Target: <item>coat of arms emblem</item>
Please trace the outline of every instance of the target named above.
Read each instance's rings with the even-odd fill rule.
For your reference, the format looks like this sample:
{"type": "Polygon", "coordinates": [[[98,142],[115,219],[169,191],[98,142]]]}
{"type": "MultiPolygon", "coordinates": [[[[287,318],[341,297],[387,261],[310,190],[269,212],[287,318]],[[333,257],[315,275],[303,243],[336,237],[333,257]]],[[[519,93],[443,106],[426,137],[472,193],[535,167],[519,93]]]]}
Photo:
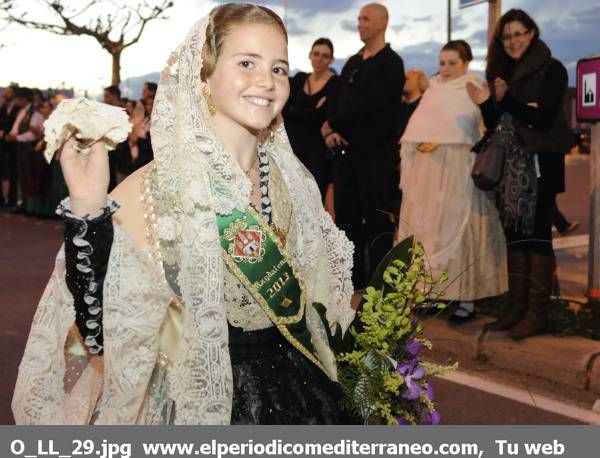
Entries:
{"type": "Polygon", "coordinates": [[[256,225],[249,225],[245,217],[234,220],[224,232],[224,238],[230,242],[228,246],[228,252],[236,262],[246,262],[253,263],[262,261],[265,251],[264,245],[266,237],[262,229],[256,225]]]}

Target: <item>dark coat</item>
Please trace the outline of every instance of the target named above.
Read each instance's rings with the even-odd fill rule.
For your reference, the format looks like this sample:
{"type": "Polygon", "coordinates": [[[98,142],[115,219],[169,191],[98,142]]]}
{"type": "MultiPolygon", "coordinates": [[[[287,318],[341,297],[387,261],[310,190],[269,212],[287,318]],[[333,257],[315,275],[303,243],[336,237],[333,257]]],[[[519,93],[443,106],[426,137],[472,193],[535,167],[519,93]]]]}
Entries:
{"type": "Polygon", "coordinates": [[[540,168],[540,186],[546,191],[553,193],[563,192],[565,188],[564,173],[564,155],[573,145],[573,137],[567,124],[563,107],[563,103],[568,83],[568,77],[565,67],[557,60],[552,57],[549,49],[544,42],[539,39],[532,43],[523,58],[508,69],[506,74],[501,76],[507,81],[509,89],[502,100],[492,110],[493,102],[489,101],[481,106],[487,128],[491,129],[496,125],[502,113],[507,112],[513,117],[517,130],[524,143],[526,149],[533,154],[537,154],[540,168]]]}

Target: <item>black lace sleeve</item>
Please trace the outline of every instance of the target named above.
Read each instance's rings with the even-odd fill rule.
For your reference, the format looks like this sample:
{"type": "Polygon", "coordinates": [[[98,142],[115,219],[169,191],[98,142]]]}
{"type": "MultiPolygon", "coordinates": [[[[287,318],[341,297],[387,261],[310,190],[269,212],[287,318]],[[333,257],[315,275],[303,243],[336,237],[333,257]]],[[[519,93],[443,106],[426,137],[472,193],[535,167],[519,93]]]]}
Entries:
{"type": "Polygon", "coordinates": [[[56,212],[65,219],[65,229],[64,233],[65,247],[66,284],[74,299],[75,321],[86,347],[91,354],[103,355],[103,331],[102,320],[103,288],[114,232],[112,220],[112,215],[118,208],[118,204],[112,200],[102,210],[99,216],[92,218],[88,216],[82,217],[75,216],[68,208],[68,204],[63,201],[56,212]]]}

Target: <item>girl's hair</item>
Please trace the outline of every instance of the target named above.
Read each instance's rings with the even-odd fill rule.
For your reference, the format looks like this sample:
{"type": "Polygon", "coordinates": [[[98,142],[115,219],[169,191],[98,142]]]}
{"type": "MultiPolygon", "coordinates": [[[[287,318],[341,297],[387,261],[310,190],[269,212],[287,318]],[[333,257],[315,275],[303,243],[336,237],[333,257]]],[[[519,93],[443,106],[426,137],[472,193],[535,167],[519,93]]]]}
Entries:
{"type": "Polygon", "coordinates": [[[472,51],[470,45],[464,40],[458,39],[460,40],[452,40],[447,43],[442,47],[442,51],[447,50],[452,50],[457,52],[460,58],[464,62],[471,62],[473,58],[472,51]]]}
{"type": "Polygon", "coordinates": [[[539,39],[540,31],[538,26],[534,20],[524,11],[520,9],[510,9],[499,20],[494,31],[488,50],[486,72],[486,78],[489,80],[498,77],[503,77],[505,80],[508,76],[508,69],[512,63],[512,59],[506,54],[502,40],[503,31],[506,24],[516,21],[521,22],[531,35],[532,40],[529,47],[530,48],[533,43],[539,39]]]}
{"type": "Polygon", "coordinates": [[[275,12],[263,6],[256,5],[245,3],[227,3],[214,8],[209,15],[209,21],[206,32],[206,38],[202,50],[203,66],[201,70],[201,79],[204,81],[211,76],[214,71],[217,61],[222,52],[223,46],[226,38],[236,26],[251,24],[258,24],[271,25],[277,27],[282,33],[287,43],[287,32],[282,20],[275,12]]]}
{"type": "Polygon", "coordinates": [[[319,38],[311,45],[311,50],[316,46],[320,45],[324,45],[328,47],[329,48],[331,52],[331,56],[333,57],[334,53],[334,49],[333,44],[330,39],[322,37],[323,38],[319,38]]]}

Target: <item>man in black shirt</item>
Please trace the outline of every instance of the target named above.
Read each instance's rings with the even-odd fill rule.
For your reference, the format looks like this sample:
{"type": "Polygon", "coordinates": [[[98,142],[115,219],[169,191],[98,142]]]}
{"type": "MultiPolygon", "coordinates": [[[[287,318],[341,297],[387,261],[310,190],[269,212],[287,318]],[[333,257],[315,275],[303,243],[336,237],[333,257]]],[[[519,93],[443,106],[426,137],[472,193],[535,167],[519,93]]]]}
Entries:
{"type": "Polygon", "coordinates": [[[342,71],[339,93],[331,105],[331,113],[322,127],[321,132],[328,146],[334,148],[341,145],[347,153],[334,162],[334,200],[336,223],[355,244],[353,279],[355,288],[363,288],[376,268],[378,263],[392,246],[394,226],[393,220],[398,213],[398,186],[396,132],[402,93],[405,79],[403,61],[384,40],[388,19],[387,8],[372,2],[361,9],[358,20],[358,31],[365,46],[347,61],[342,71]]]}

